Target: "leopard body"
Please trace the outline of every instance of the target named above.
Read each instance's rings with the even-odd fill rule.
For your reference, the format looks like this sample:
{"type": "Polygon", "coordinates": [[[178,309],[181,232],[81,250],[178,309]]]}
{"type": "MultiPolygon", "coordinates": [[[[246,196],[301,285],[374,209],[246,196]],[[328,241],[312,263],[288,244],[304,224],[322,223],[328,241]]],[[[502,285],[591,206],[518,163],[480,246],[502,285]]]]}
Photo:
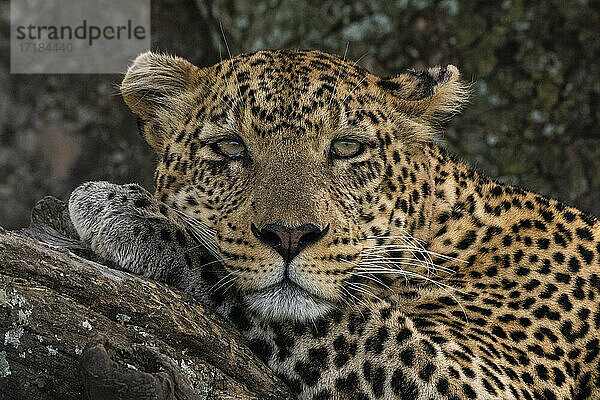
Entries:
{"type": "Polygon", "coordinates": [[[70,214],[78,233],[97,253],[125,269],[174,284],[203,299],[241,331],[251,349],[286,382],[299,399],[587,399],[600,398],[600,223],[596,218],[563,203],[520,188],[499,184],[449,155],[432,140],[440,117],[459,110],[467,95],[454,66],[405,73],[391,78],[376,77],[354,63],[320,51],[265,51],[239,56],[202,69],[179,58],[149,53],[139,56],[127,73],[121,88],[126,102],[139,119],[141,134],[158,154],[154,196],[136,185],[115,185],[104,182],[86,183],[74,191],[69,202],[70,214]],[[292,258],[281,252],[284,236],[308,225],[314,232],[300,237],[307,242],[292,258]],[[351,158],[332,155],[332,143],[345,140],[362,146],[351,158]],[[244,150],[233,157],[221,153],[215,145],[232,139],[244,150]]]}

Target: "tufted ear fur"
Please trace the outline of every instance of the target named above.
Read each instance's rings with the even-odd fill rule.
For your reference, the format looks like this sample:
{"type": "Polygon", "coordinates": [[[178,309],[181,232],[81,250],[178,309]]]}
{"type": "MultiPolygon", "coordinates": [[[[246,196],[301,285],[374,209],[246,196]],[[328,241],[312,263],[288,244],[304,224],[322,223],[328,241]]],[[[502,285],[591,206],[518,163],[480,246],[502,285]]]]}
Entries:
{"type": "Polygon", "coordinates": [[[415,118],[418,123],[431,124],[445,115],[457,113],[467,101],[470,92],[468,86],[459,80],[459,70],[453,65],[432,67],[425,71],[410,70],[406,73],[391,78],[381,79],[377,84],[383,89],[392,95],[398,107],[410,117],[415,118]]]}
{"type": "Polygon", "coordinates": [[[188,109],[191,91],[196,85],[200,77],[200,69],[182,58],[161,54],[146,52],[138,56],[128,70],[122,82],[120,90],[127,105],[139,118],[140,132],[148,143],[159,153],[167,136],[173,134],[175,127],[169,125],[169,121],[173,121],[175,116],[188,109]]]}

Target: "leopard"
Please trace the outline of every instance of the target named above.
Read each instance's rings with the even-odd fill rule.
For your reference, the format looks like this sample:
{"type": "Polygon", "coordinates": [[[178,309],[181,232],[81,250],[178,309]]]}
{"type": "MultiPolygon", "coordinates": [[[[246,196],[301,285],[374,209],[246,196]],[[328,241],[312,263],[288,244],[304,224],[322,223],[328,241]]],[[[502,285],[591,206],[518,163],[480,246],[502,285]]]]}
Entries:
{"type": "Polygon", "coordinates": [[[238,330],[250,348],[302,400],[351,399],[600,399],[600,223],[596,217],[555,199],[494,180],[448,153],[439,140],[445,122],[468,102],[470,89],[454,65],[407,71],[390,77],[377,77],[352,60],[315,50],[265,50],[231,57],[212,66],[198,67],[183,58],[151,51],[137,56],[120,85],[123,99],[138,120],[139,132],[157,155],[153,195],[137,184],[119,185],[102,181],[85,183],[73,190],[67,207],[78,235],[100,256],[127,271],[172,284],[198,297],[238,330]]]}

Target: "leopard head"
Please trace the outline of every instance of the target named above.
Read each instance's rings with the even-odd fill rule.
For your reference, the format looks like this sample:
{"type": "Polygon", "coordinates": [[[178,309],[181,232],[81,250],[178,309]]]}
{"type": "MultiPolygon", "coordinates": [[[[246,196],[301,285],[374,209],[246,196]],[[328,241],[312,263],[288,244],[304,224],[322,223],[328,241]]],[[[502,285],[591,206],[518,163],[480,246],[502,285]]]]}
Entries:
{"type": "MultiPolygon", "coordinates": [[[[126,103],[139,118],[141,133],[159,157],[155,176],[156,195],[163,201],[212,229],[219,258],[248,307],[266,318],[305,320],[321,316],[340,304],[360,297],[363,290],[356,271],[371,237],[383,237],[398,234],[415,219],[402,205],[401,197],[416,190],[421,191],[426,180],[425,167],[414,177],[414,160],[425,160],[425,145],[432,140],[434,123],[440,115],[455,111],[466,98],[455,66],[437,67],[421,72],[410,71],[391,78],[379,78],[356,64],[319,51],[262,51],[235,57],[207,68],[198,68],[182,58],[150,53],[140,55],[126,73],[121,89],[126,103]],[[400,178],[402,169],[410,168],[409,177],[400,178]]],[[[418,207],[418,201],[412,201],[410,207],[418,207]]]]}

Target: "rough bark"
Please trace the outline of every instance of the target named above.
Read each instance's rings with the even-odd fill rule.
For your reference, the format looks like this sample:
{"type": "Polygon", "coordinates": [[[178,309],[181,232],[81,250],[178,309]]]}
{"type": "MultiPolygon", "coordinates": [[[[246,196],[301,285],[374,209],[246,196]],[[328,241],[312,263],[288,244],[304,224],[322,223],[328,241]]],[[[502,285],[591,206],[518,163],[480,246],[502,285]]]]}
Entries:
{"type": "Polygon", "coordinates": [[[223,322],[191,297],[165,285],[111,269],[78,256],[68,250],[52,248],[20,233],[6,231],[0,228],[0,399],[58,399],[65,400],[86,398],[99,399],[131,398],[166,399],[275,399],[291,398],[286,388],[263,363],[252,354],[236,330],[223,322]]]}

